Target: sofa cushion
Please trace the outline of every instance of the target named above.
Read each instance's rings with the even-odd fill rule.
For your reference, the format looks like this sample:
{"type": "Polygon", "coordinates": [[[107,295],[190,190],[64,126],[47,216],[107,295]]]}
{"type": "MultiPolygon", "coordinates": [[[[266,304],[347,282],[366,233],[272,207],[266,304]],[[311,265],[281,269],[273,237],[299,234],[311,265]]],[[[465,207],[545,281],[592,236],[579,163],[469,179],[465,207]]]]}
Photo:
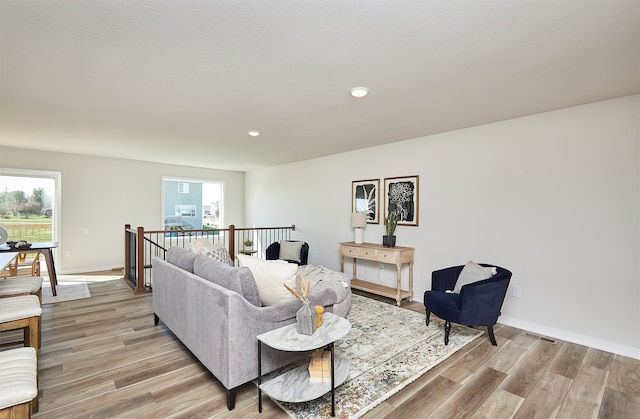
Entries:
{"type": "Polygon", "coordinates": [[[304,243],[300,241],[290,241],[280,240],[279,243],[280,247],[278,259],[285,260],[289,260],[299,262],[301,262],[300,256],[301,254],[301,249],[304,243]]]}
{"type": "Polygon", "coordinates": [[[278,260],[264,260],[256,257],[239,254],[241,255],[237,255],[240,265],[249,268],[255,280],[260,296],[261,301],[263,306],[269,306],[296,298],[283,286],[285,284],[294,289],[296,280],[297,265],[278,260]]]}
{"type": "Polygon", "coordinates": [[[245,267],[232,267],[227,264],[214,259],[202,256],[198,256],[194,263],[194,274],[239,294],[252,304],[258,307],[261,306],[260,296],[254,279],[250,270],[245,267]]]}
{"type": "Polygon", "coordinates": [[[167,262],[168,262],[178,267],[191,273],[193,273],[194,269],[194,261],[197,255],[189,250],[179,247],[172,247],[168,249],[166,258],[167,262]]]}
{"type": "Polygon", "coordinates": [[[462,286],[475,282],[483,280],[490,278],[497,273],[497,267],[484,267],[472,261],[468,261],[463,268],[458,278],[454,288],[454,293],[460,293],[462,286]]]}

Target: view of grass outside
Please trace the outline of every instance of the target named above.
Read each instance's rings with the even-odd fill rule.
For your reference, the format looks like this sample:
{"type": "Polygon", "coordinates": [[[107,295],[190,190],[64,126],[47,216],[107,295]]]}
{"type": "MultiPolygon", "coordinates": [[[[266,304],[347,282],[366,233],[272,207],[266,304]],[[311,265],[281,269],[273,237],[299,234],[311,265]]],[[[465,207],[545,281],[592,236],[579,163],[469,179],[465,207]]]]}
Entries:
{"type": "Polygon", "coordinates": [[[8,240],[25,240],[29,242],[44,242],[53,241],[52,235],[53,227],[53,213],[52,204],[54,183],[52,179],[11,176],[0,176],[0,225],[6,229],[8,234],[8,240]]]}
{"type": "Polygon", "coordinates": [[[52,218],[36,217],[26,219],[19,217],[0,217],[0,223],[7,231],[9,241],[25,240],[31,243],[36,242],[48,242],[53,241],[52,236],[52,218]]]}

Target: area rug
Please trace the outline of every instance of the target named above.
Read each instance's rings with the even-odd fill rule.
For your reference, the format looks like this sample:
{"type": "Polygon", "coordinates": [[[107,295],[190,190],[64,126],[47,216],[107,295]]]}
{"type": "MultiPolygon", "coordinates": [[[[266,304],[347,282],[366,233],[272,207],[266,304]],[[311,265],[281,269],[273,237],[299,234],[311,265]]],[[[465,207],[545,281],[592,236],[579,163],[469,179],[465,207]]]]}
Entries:
{"type": "MultiPolygon", "coordinates": [[[[444,345],[443,321],[432,315],[429,327],[425,326],[425,315],[353,294],[353,305],[347,318],[353,326],[348,335],[335,343],[335,352],[349,361],[349,378],[340,386],[336,388],[336,418],[358,418],[399,391],[482,334],[479,330],[453,324],[451,331],[449,345],[444,345]]],[[[331,394],[329,393],[320,398],[308,402],[298,403],[278,403],[289,416],[299,419],[322,418],[331,418],[331,394]]],[[[266,379],[282,373],[290,366],[267,375],[266,379]]]]}
{"type": "Polygon", "coordinates": [[[46,278],[43,282],[42,291],[42,304],[48,304],[81,299],[90,298],[90,292],[86,282],[82,281],[64,282],[58,282],[56,286],[56,297],[52,296],[51,286],[49,282],[46,278]]]}

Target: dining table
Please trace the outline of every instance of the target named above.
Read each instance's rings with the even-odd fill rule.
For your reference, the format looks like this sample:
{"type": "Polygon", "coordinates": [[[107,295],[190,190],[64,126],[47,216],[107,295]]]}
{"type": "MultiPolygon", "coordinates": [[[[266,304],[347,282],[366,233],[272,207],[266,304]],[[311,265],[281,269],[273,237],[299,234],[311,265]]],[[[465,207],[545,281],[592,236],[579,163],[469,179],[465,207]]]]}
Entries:
{"type": "Polygon", "coordinates": [[[52,250],[58,247],[58,242],[36,242],[30,244],[30,247],[18,247],[10,246],[6,244],[0,245],[0,262],[9,257],[4,255],[16,254],[7,261],[7,266],[19,253],[42,253],[46,263],[49,280],[51,285],[52,295],[56,296],[57,275],[56,274],[52,250]]]}

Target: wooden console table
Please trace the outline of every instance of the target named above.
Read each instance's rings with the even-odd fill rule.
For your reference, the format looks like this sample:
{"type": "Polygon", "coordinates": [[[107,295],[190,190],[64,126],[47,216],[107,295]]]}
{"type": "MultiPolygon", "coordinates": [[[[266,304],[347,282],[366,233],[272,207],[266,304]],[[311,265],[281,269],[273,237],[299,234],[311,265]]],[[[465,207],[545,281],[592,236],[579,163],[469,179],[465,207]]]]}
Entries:
{"type": "Polygon", "coordinates": [[[352,288],[387,297],[396,299],[397,306],[400,306],[403,299],[407,298],[411,300],[413,296],[413,276],[414,248],[397,246],[395,247],[385,247],[381,245],[369,243],[357,244],[353,242],[340,243],[341,265],[341,272],[344,272],[344,256],[353,258],[353,277],[351,280],[351,288],[352,288]],[[356,278],[356,259],[370,260],[381,263],[394,264],[397,270],[397,281],[396,288],[389,287],[362,280],[356,278]],[[401,290],[401,266],[408,263],[409,265],[409,290],[401,290]]]}

